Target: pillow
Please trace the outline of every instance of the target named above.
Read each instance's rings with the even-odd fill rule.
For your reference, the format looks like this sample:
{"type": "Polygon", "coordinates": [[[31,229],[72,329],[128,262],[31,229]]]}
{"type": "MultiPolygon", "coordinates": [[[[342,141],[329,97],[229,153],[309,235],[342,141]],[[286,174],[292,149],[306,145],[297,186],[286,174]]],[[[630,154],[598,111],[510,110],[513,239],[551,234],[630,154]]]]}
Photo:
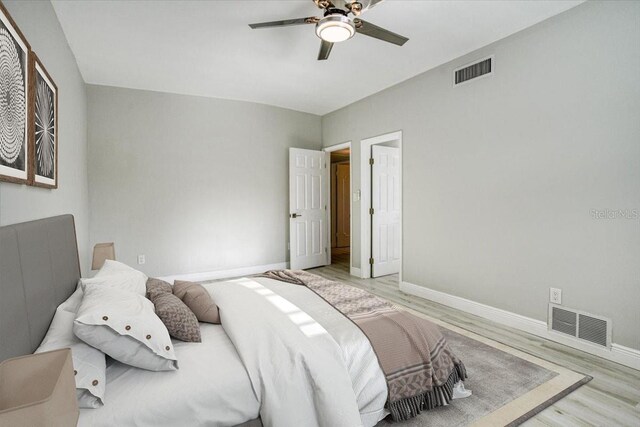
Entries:
{"type": "Polygon", "coordinates": [[[148,299],[152,293],[157,292],[167,293],[172,294],[172,288],[170,284],[166,282],[159,279],[153,278],[148,278],[146,285],[146,295],[148,299]]]}
{"type": "Polygon", "coordinates": [[[58,306],[57,310],[62,310],[76,314],[80,305],[82,301],[83,296],[83,292],[82,288],[79,284],[76,289],[72,295],[68,299],[58,306]]]}
{"type": "Polygon", "coordinates": [[[84,290],[84,297],[75,319],[73,329],[76,336],[85,342],[121,362],[136,367],[156,371],[177,370],[178,365],[167,329],[155,313],[153,304],[143,296],[113,287],[94,284],[87,284],[84,290]]]}
{"type": "Polygon", "coordinates": [[[144,296],[146,292],[146,285],[147,277],[145,274],[117,261],[107,260],[103,266],[93,278],[84,278],[80,279],[80,285],[84,290],[87,285],[94,284],[105,286],[109,286],[124,290],[130,291],[138,294],[144,296]]]}
{"type": "Polygon", "coordinates": [[[140,273],[139,271],[131,267],[124,263],[113,260],[105,260],[104,264],[95,276],[96,277],[113,274],[124,273],[130,273],[135,272],[140,273]]]}
{"type": "Polygon", "coordinates": [[[79,408],[96,408],[104,404],[104,397],[106,381],[106,366],[104,353],[90,346],[76,338],[73,333],[73,324],[76,313],[62,309],[62,304],[56,311],[50,327],[43,341],[36,351],[38,353],[65,348],[71,348],[75,378],[77,399],[79,408]]]}
{"type": "Polygon", "coordinates": [[[166,327],[171,336],[180,340],[188,342],[201,342],[201,335],[198,320],[193,312],[177,297],[171,293],[156,290],[150,293],[150,298],[154,305],[156,314],[161,320],[166,327]]]}
{"type": "Polygon", "coordinates": [[[195,315],[199,321],[203,322],[220,324],[220,319],[218,309],[207,290],[199,284],[185,281],[174,281],[173,293],[184,302],[195,315]]]}

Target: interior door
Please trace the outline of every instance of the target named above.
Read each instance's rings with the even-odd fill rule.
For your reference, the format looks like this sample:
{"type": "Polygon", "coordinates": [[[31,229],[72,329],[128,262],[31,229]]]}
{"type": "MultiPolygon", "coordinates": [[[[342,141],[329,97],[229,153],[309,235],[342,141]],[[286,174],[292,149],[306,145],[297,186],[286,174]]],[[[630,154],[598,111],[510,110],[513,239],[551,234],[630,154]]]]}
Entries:
{"type": "Polygon", "coordinates": [[[336,233],[337,247],[346,247],[350,246],[350,167],[349,163],[338,163],[336,171],[336,223],[337,221],[336,233]]]}
{"type": "Polygon", "coordinates": [[[326,229],[327,183],[328,179],[324,152],[304,149],[290,148],[289,157],[289,180],[290,184],[289,199],[290,245],[290,263],[291,269],[306,269],[328,264],[327,257],[326,238],[328,234],[326,229]]]}
{"type": "Polygon", "coordinates": [[[401,217],[400,194],[400,155],[399,148],[373,145],[372,150],[373,163],[372,168],[372,240],[372,278],[391,274],[400,273],[400,235],[401,231],[400,224],[401,217]]]}

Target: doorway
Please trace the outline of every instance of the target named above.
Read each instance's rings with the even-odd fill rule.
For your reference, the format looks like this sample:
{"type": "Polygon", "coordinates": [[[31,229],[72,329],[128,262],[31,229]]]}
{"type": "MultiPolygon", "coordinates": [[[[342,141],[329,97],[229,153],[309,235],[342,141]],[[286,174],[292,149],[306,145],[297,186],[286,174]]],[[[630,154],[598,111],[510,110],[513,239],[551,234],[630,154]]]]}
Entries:
{"type": "Polygon", "coordinates": [[[361,168],[360,172],[361,184],[360,234],[361,242],[361,277],[366,278],[386,276],[401,283],[402,277],[402,131],[361,140],[361,168]]]}
{"type": "Polygon", "coordinates": [[[350,239],[351,233],[350,173],[350,147],[345,149],[334,151],[330,153],[330,162],[331,186],[330,190],[331,204],[331,265],[336,264],[349,268],[351,247],[350,239]]]}
{"type": "Polygon", "coordinates": [[[328,264],[349,274],[351,273],[352,238],[352,222],[351,213],[352,209],[351,194],[351,142],[344,143],[325,148],[329,174],[329,209],[328,243],[329,249],[328,264]]]}

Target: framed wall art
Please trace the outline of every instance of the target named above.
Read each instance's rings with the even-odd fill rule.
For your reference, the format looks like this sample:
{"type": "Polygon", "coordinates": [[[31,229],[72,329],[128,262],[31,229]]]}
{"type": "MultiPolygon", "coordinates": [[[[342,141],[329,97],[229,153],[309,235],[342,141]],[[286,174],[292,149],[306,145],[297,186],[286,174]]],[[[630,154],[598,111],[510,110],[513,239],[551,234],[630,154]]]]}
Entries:
{"type": "Polygon", "coordinates": [[[31,135],[29,131],[30,95],[29,66],[30,46],[4,6],[0,2],[0,181],[20,183],[27,183],[29,179],[31,160],[29,156],[29,142],[31,135]]]}
{"type": "Polygon", "coordinates": [[[56,189],[58,185],[58,93],[56,85],[36,54],[32,53],[30,64],[30,79],[33,84],[31,94],[32,105],[29,130],[32,134],[30,147],[32,166],[30,170],[30,185],[56,189]]]}

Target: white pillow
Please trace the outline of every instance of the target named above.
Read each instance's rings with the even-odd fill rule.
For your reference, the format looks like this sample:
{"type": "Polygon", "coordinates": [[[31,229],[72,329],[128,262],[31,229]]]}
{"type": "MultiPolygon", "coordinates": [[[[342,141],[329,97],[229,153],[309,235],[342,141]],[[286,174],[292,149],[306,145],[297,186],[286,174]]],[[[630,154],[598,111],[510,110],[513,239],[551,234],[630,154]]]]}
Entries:
{"type": "Polygon", "coordinates": [[[137,367],[154,371],[177,370],[178,365],[167,329],[155,313],[153,304],[146,298],[137,294],[112,287],[93,284],[87,284],[84,290],[84,296],[74,322],[73,330],[77,337],[122,363],[137,367]]]}
{"type": "Polygon", "coordinates": [[[81,341],[73,334],[73,324],[76,313],[63,309],[65,302],[57,309],[49,329],[43,341],[36,351],[38,353],[65,348],[71,348],[72,358],[75,375],[76,389],[76,396],[79,408],[96,408],[103,405],[106,381],[106,371],[105,354],[81,341]]]}
{"type": "Polygon", "coordinates": [[[62,310],[76,314],[81,303],[83,296],[83,290],[79,283],[77,287],[74,292],[68,299],[58,306],[57,310],[62,310]]]}
{"type": "Polygon", "coordinates": [[[95,277],[112,274],[127,272],[131,273],[132,272],[142,273],[124,263],[113,260],[105,260],[105,261],[101,269],[96,273],[95,277]]]}
{"type": "Polygon", "coordinates": [[[80,278],[80,284],[83,289],[90,284],[95,284],[103,286],[109,286],[124,290],[130,291],[144,296],[146,293],[146,283],[148,278],[145,274],[130,267],[125,264],[116,261],[106,260],[103,266],[93,278],[80,278]]]}

